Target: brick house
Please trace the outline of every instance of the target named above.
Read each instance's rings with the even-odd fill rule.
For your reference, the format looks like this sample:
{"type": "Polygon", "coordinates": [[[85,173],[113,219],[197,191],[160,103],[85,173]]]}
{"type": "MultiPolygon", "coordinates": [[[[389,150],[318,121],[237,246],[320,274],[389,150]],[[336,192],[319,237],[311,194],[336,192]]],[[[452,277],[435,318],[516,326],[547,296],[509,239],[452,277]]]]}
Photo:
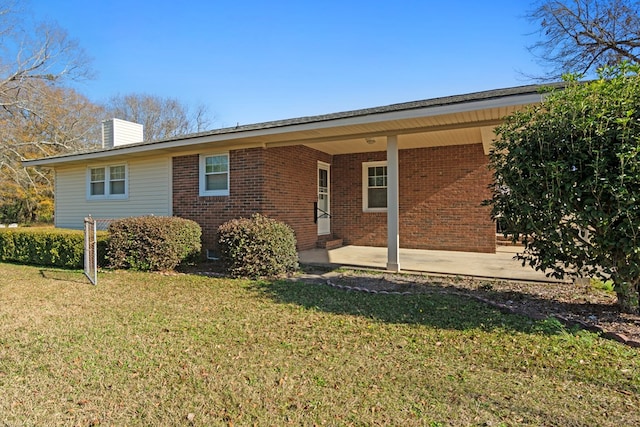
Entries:
{"type": "Polygon", "coordinates": [[[55,226],[81,229],[84,217],[90,214],[96,218],[116,218],[151,214],[183,217],[197,221],[203,229],[203,247],[214,251],[217,226],[232,218],[247,217],[256,212],[284,221],[295,230],[299,250],[306,250],[339,238],[347,245],[382,246],[388,248],[388,269],[399,270],[398,247],[406,248],[485,252],[495,252],[495,226],[482,202],[489,197],[490,172],[487,167],[494,128],[504,116],[518,109],[541,100],[539,86],[523,86],[353,111],[226,128],[157,141],[143,142],[141,133],[118,120],[110,121],[103,150],[25,161],[26,166],[55,168],[55,226]]]}

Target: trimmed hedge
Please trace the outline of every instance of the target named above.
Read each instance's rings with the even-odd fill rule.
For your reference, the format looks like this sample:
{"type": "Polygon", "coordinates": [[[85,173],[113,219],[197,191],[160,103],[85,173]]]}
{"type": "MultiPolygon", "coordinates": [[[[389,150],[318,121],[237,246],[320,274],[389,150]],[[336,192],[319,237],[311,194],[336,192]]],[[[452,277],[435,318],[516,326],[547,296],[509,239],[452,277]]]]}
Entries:
{"type": "Polygon", "coordinates": [[[108,256],[111,268],[128,268],[144,271],[159,271],[172,270],[181,263],[195,260],[199,257],[201,249],[201,228],[196,222],[178,217],[145,216],[121,219],[111,223],[108,230],[110,235],[108,246],[108,256]]]}
{"type": "MultiPolygon", "coordinates": [[[[14,228],[0,229],[0,261],[5,261],[36,265],[78,269],[83,267],[84,261],[84,233],[80,230],[61,229],[49,227],[36,227],[34,228],[14,228]]],[[[106,233],[98,233],[98,265],[104,265],[104,257],[107,237],[106,233]]]]}
{"type": "Polygon", "coordinates": [[[245,218],[231,220],[221,225],[218,230],[218,245],[222,261],[229,274],[238,277],[272,277],[296,271],[298,267],[298,256],[296,248],[296,239],[293,230],[286,224],[255,213],[250,219],[245,218]]]}

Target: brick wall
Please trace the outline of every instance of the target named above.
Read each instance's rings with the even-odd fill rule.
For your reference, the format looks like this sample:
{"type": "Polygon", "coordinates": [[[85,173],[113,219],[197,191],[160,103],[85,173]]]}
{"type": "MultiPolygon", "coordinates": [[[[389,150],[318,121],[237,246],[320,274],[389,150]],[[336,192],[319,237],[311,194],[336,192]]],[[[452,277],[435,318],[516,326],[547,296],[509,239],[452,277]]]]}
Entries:
{"type": "Polygon", "coordinates": [[[344,155],[337,155],[333,157],[331,182],[332,230],[335,236],[343,239],[344,244],[380,246],[386,246],[387,238],[387,217],[385,212],[377,213],[363,213],[362,208],[362,162],[386,160],[386,152],[375,152],[373,153],[360,153],[344,155]]]}
{"type": "MultiPolygon", "coordinates": [[[[362,162],[386,160],[386,152],[366,153],[333,156],[302,146],[263,149],[259,148],[230,151],[229,156],[230,178],[230,195],[218,197],[199,197],[198,154],[173,158],[173,179],[174,183],[173,206],[174,215],[195,220],[202,226],[204,248],[215,248],[217,228],[227,220],[240,217],[248,217],[257,212],[285,222],[295,230],[299,250],[314,248],[317,238],[317,229],[313,219],[313,204],[317,199],[317,161],[331,163],[331,198],[332,214],[331,225],[333,234],[344,239],[345,244],[386,246],[386,213],[363,213],[362,208],[362,162]]],[[[400,172],[400,247],[411,248],[489,252],[495,252],[495,226],[489,216],[489,208],[480,206],[482,201],[490,196],[487,187],[491,178],[481,144],[404,150],[399,152],[400,172]]]]}
{"type": "Polygon", "coordinates": [[[193,220],[199,223],[202,228],[203,248],[208,249],[214,248],[217,235],[217,228],[223,223],[233,218],[248,217],[257,212],[261,212],[263,199],[263,188],[264,179],[260,173],[264,164],[264,150],[260,149],[233,150],[229,154],[230,196],[215,196],[199,197],[199,155],[182,156],[173,158],[173,215],[193,220]]]}
{"type": "MultiPolygon", "coordinates": [[[[400,186],[400,246],[407,248],[486,252],[495,252],[495,226],[489,215],[489,208],[481,206],[482,201],[490,196],[487,187],[491,180],[491,174],[487,167],[487,160],[481,144],[401,150],[399,154],[400,186]]],[[[362,162],[386,160],[386,152],[377,152],[333,156],[332,195],[333,216],[332,225],[334,234],[344,239],[346,244],[381,246],[386,246],[386,213],[366,213],[362,211],[362,162]]]]}
{"type": "Polygon", "coordinates": [[[304,146],[268,148],[265,163],[265,196],[264,213],[269,216],[283,221],[292,227],[296,234],[298,248],[302,250],[314,248],[318,239],[317,232],[317,226],[314,220],[314,204],[317,200],[317,174],[318,160],[330,164],[332,156],[304,146]]]}
{"type": "Polygon", "coordinates": [[[230,183],[230,196],[208,197],[199,197],[199,155],[193,155],[173,158],[173,211],[174,215],[194,220],[201,225],[203,233],[203,248],[214,248],[217,237],[217,228],[223,223],[233,218],[248,217],[257,212],[285,222],[295,230],[299,250],[314,248],[317,238],[317,231],[313,216],[313,204],[317,198],[317,164],[318,160],[330,163],[331,156],[303,146],[264,149],[260,148],[239,150],[229,152],[230,183]]]}

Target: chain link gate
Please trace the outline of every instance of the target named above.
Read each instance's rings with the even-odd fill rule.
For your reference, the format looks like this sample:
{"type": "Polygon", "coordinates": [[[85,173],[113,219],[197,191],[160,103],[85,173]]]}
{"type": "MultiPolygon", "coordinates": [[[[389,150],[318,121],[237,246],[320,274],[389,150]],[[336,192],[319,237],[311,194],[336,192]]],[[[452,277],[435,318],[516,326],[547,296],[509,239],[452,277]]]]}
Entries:
{"type": "Polygon", "coordinates": [[[84,219],[84,273],[93,285],[97,285],[97,232],[96,221],[90,216],[84,219]]]}

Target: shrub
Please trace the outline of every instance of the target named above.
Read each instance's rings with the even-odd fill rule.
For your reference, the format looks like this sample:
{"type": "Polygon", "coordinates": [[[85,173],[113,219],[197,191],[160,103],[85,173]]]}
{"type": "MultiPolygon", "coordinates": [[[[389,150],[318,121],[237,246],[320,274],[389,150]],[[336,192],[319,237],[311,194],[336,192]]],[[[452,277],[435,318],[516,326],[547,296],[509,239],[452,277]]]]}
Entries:
{"type": "Polygon", "coordinates": [[[181,263],[197,259],[201,249],[201,228],[196,222],[178,217],[144,216],[118,220],[111,223],[108,230],[110,235],[108,247],[108,256],[111,268],[128,268],[145,271],[157,271],[172,270],[181,263]]]}
{"type": "MultiPolygon", "coordinates": [[[[0,229],[0,261],[7,261],[27,264],[69,268],[82,268],[84,261],[84,233],[80,230],[72,230],[47,227],[36,227],[32,228],[14,228],[0,229]]],[[[104,256],[107,237],[107,233],[98,233],[98,265],[105,265],[104,256]]]]}
{"type": "Polygon", "coordinates": [[[219,227],[218,244],[222,262],[231,276],[253,277],[276,276],[295,271],[298,267],[298,257],[296,249],[296,241],[294,232],[288,225],[273,219],[267,218],[259,214],[255,214],[249,219],[245,218],[230,220],[219,227]]]}

